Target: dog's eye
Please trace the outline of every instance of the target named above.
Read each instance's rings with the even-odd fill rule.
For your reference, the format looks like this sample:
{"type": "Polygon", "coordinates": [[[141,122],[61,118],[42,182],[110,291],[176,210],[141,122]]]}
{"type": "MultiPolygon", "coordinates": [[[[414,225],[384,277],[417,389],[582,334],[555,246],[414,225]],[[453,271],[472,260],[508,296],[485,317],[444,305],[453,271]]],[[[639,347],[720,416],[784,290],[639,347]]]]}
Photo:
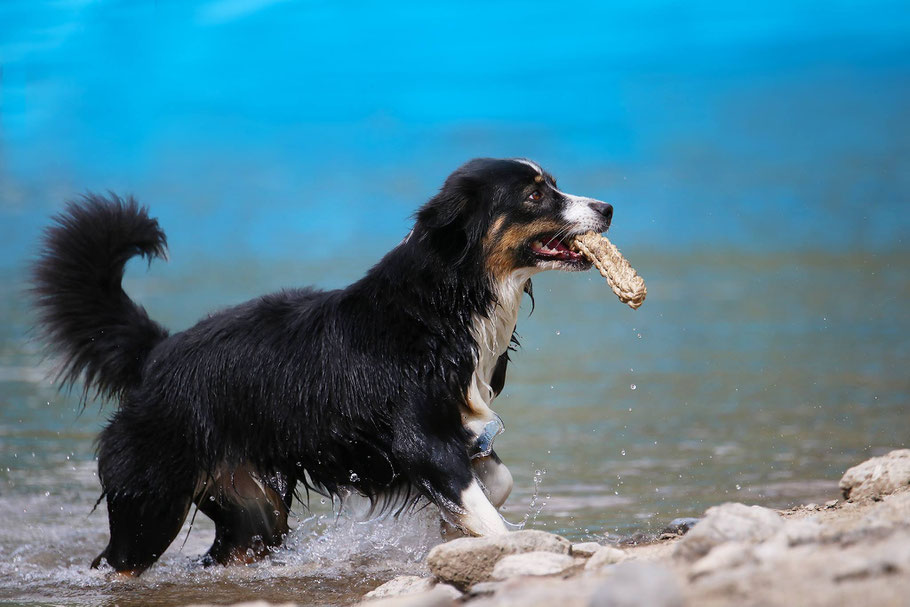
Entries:
{"type": "Polygon", "coordinates": [[[528,200],[533,201],[538,201],[543,197],[541,192],[539,190],[535,190],[528,196],[528,200]]]}

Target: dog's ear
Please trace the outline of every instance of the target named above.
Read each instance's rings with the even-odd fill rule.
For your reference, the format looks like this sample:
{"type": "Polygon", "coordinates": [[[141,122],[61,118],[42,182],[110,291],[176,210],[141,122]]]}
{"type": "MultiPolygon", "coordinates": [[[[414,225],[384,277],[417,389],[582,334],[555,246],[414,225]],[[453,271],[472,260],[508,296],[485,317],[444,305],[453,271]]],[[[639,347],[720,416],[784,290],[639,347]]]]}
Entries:
{"type": "Polygon", "coordinates": [[[464,260],[470,252],[480,246],[485,227],[486,205],[484,205],[481,185],[478,181],[458,172],[448,178],[439,193],[424,205],[416,215],[416,225],[422,239],[426,240],[440,254],[456,263],[464,260]]]}

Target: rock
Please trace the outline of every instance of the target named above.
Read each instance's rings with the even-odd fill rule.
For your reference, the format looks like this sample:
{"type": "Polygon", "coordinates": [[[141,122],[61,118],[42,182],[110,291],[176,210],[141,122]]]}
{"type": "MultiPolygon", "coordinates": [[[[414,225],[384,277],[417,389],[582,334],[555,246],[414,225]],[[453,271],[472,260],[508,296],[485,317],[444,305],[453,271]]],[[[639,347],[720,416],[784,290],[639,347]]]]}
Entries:
{"type": "Polygon", "coordinates": [[[525,576],[542,576],[559,574],[569,569],[575,565],[575,560],[572,556],[550,552],[535,551],[526,553],[509,555],[504,557],[494,566],[491,577],[496,580],[504,580],[512,577],[525,576]]]}
{"type": "Polygon", "coordinates": [[[432,589],[435,584],[433,578],[425,578],[417,576],[406,575],[398,576],[387,582],[379,586],[365,595],[364,599],[374,599],[392,596],[397,596],[420,592],[426,592],[432,589]]]}
{"type": "Polygon", "coordinates": [[[820,509],[819,505],[813,502],[813,503],[806,504],[804,507],[807,510],[818,510],[820,509]]]}
{"type": "Polygon", "coordinates": [[[477,538],[461,538],[433,547],[427,558],[427,565],[434,576],[463,590],[478,582],[489,581],[494,567],[501,558],[508,555],[540,551],[568,555],[571,545],[569,541],[560,536],[536,530],[523,530],[501,535],[477,538]]]}
{"type": "Polygon", "coordinates": [[[644,605],[651,607],[683,607],[684,600],[679,583],[671,570],[666,566],[655,562],[641,561],[632,561],[619,564],[613,569],[611,575],[595,589],[589,603],[589,607],[638,607],[644,605]]]}
{"type": "Polygon", "coordinates": [[[570,555],[585,558],[589,558],[603,546],[596,542],[584,542],[582,543],[576,543],[571,545],[570,555]]]}
{"type": "Polygon", "coordinates": [[[467,594],[472,597],[488,595],[494,594],[503,584],[502,582],[479,582],[479,583],[472,585],[467,594]]]}
{"type": "Polygon", "coordinates": [[[588,561],[585,565],[585,571],[597,573],[602,571],[605,567],[619,563],[628,559],[627,553],[621,550],[611,546],[602,546],[588,561]]]}
{"type": "Polygon", "coordinates": [[[830,500],[825,503],[825,509],[831,509],[836,507],[839,502],[839,500],[835,499],[831,500],[830,500]]]}
{"type": "Polygon", "coordinates": [[[683,517],[674,519],[661,531],[661,535],[667,534],[671,534],[680,536],[683,535],[693,528],[701,519],[693,517],[683,517]]]}
{"type": "Polygon", "coordinates": [[[754,562],[755,558],[752,552],[752,546],[743,542],[730,542],[718,545],[711,549],[709,553],[694,563],[688,573],[692,579],[722,570],[735,568],[748,562],[754,562]]]}
{"type": "Polygon", "coordinates": [[[499,583],[493,596],[489,594],[473,598],[467,605],[472,607],[588,607],[590,598],[601,580],[593,577],[574,577],[566,579],[559,578],[521,577],[507,580],[499,583]]]}
{"type": "Polygon", "coordinates": [[[373,600],[369,600],[358,604],[358,607],[455,607],[457,597],[452,597],[452,591],[459,592],[450,586],[443,584],[439,584],[430,591],[406,594],[401,596],[392,596],[373,600]]]}
{"type": "Polygon", "coordinates": [[[728,503],[707,509],[705,516],[694,529],[682,538],[676,546],[674,554],[679,557],[690,560],[705,556],[714,546],[730,541],[758,542],[768,539],[783,527],[783,521],[779,514],[773,510],[757,506],[749,506],[739,503],[728,503]]]}
{"type": "Polygon", "coordinates": [[[879,499],[883,496],[893,493],[904,487],[910,486],[910,449],[893,450],[885,456],[872,458],[847,470],[840,481],[839,485],[846,499],[857,499],[866,498],[879,499]]]}

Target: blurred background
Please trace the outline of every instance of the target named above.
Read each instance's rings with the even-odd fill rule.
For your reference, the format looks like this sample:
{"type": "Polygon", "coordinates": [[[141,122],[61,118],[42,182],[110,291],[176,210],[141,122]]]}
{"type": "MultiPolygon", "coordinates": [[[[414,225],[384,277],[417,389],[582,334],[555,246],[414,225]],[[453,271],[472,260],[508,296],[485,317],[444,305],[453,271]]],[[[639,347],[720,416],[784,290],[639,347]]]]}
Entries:
{"type": "Polygon", "coordinates": [[[24,280],[42,228],[65,201],[89,190],[133,194],[157,216],[169,237],[170,263],[130,264],[125,284],[128,292],[171,330],[183,329],[211,311],[287,285],[341,286],[357,278],[408,232],[412,214],[459,164],[475,156],[531,157],[556,175],[563,190],[607,200],[616,207],[611,237],[648,281],[649,300],[636,312],[619,304],[597,273],[540,275],[535,281],[538,308],[518,322],[523,344],[496,407],[507,426],[496,447],[517,478],[505,517],[576,539],[630,538],[657,533],[670,520],[730,499],[779,507],[837,498],[836,481],[850,464],[907,444],[910,389],[910,12],[905,1],[836,2],[519,2],[397,3],[252,0],[170,1],[9,1],[0,4],[0,498],[6,522],[0,533],[0,601],[179,605],[214,590],[227,600],[254,596],[344,603],[389,571],[417,567],[434,534],[341,525],[318,502],[302,508],[292,547],[272,564],[245,571],[200,571],[189,563],[211,543],[211,527],[199,519],[184,548],[178,543],[140,584],[124,589],[85,567],[106,541],[105,512],[89,513],[98,493],[92,440],[110,411],[57,392],[31,335],[24,280]]]}

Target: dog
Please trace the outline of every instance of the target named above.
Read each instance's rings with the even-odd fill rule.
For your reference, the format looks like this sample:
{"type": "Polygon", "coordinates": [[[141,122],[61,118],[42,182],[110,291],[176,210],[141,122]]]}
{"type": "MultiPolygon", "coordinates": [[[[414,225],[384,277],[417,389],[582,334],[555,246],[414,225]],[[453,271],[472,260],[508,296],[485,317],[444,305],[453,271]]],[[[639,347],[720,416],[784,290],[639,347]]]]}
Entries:
{"type": "Polygon", "coordinates": [[[136,577],[152,565],[176,537],[192,505],[215,522],[216,536],[204,562],[224,564],[250,562],[266,556],[289,533],[288,509],[301,488],[333,497],[359,493],[385,505],[427,499],[439,508],[443,520],[470,536],[501,534],[508,529],[498,511],[512,487],[512,477],[491,446],[503,424],[489,406],[503,388],[520,302],[536,273],[546,270],[585,271],[591,263],[567,246],[574,234],[609,229],[612,205],[560,191],[553,177],[532,161],[521,159],[474,159],[455,170],[435,195],[416,212],[412,231],[359,280],[341,290],[287,289],[211,314],[190,329],[171,335],[126,295],[121,286],[125,263],[136,255],[151,261],[166,254],[166,237],[155,219],[131,197],[89,195],[69,204],[46,231],[31,277],[40,333],[61,366],[58,379],[64,388],[83,382],[83,401],[96,396],[120,401],[96,443],[99,475],[109,519],[110,541],[91,566],[106,562],[118,573],[136,577]]]}

